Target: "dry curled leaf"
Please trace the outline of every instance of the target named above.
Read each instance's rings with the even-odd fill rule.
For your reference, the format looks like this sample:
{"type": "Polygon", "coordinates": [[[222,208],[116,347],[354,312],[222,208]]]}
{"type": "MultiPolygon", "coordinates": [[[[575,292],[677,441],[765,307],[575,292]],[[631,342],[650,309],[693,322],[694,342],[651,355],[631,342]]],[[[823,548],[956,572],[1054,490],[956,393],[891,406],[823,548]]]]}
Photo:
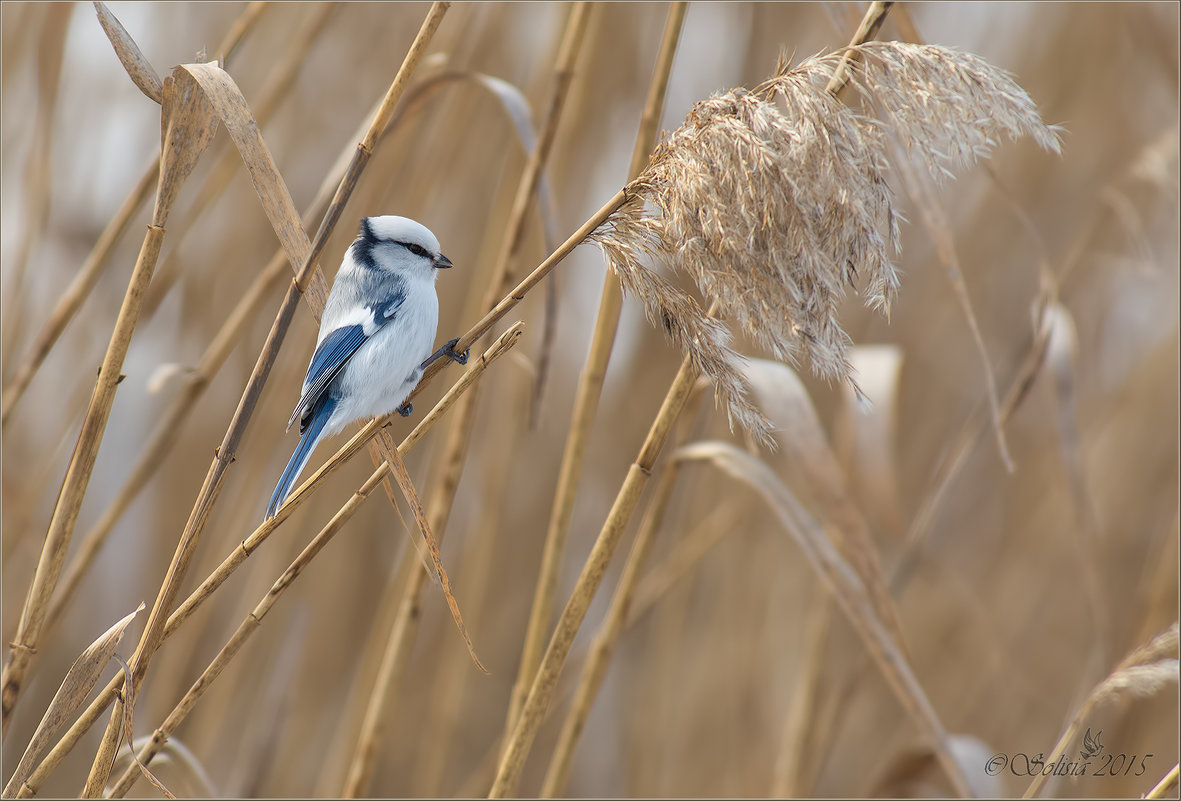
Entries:
{"type": "Polygon", "coordinates": [[[71,666],[41,720],[5,789],[4,797],[12,797],[30,775],[38,762],[52,744],[56,735],[72,717],[74,713],[89,694],[106,668],[127,628],[145,606],[142,602],[136,610],[119,620],[87,647],[71,666]]]}
{"type": "Polygon", "coordinates": [[[905,638],[895,605],[891,597],[872,534],[865,519],[849,494],[844,473],[830,447],[822,426],[805,388],[793,369],[779,362],[753,359],[748,363],[747,374],[754,399],[775,426],[776,440],[786,458],[782,460],[792,486],[790,476],[797,472],[817,505],[820,518],[830,525],[835,546],[856,571],[868,590],[878,616],[905,653],[905,638]]]}
{"type": "Polygon", "coordinates": [[[118,20],[103,3],[95,0],[94,4],[100,24],[110,40],[119,59],[135,85],[150,99],[159,104],[163,102],[163,88],[159,76],[130,35],[118,20]]]}
{"type": "Polygon", "coordinates": [[[705,461],[755,490],[767,504],[804,553],[810,564],[831,591],[906,711],[923,733],[958,792],[966,794],[969,784],[952,750],[947,734],[908,662],[903,649],[878,615],[872,595],[855,570],[837,549],[823,526],[811,515],[771,469],[759,459],[727,442],[700,442],[678,449],[676,459],[705,461]]]}
{"type": "Polygon", "coordinates": [[[850,352],[850,360],[868,404],[861,402],[848,384],[842,386],[843,401],[834,425],[834,441],[856,497],[860,499],[867,513],[886,532],[900,538],[903,527],[895,449],[900,382],[904,357],[901,348],[891,345],[854,346],[850,352]]]}

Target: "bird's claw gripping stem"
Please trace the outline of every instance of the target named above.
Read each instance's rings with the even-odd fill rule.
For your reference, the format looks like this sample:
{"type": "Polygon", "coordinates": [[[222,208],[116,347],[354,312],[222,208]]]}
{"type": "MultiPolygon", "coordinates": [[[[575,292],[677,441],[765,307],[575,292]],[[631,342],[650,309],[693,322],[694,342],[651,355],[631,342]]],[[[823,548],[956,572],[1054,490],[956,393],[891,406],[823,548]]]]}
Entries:
{"type": "Polygon", "coordinates": [[[461,354],[454,350],[454,346],[460,341],[458,337],[451,340],[437,350],[421,364],[421,368],[425,369],[440,358],[446,356],[461,365],[465,365],[468,361],[470,354],[470,347],[461,354]]]}

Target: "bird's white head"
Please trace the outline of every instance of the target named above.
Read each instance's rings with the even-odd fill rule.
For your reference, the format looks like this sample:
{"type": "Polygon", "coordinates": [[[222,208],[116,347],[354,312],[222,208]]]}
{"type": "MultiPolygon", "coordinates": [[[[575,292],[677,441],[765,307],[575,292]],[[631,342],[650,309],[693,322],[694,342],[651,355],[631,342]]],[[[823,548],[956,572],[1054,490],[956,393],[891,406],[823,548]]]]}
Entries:
{"type": "Polygon", "coordinates": [[[373,269],[382,269],[412,272],[433,280],[436,270],[451,267],[452,263],[447,257],[441,254],[439,242],[432,232],[420,223],[404,217],[390,215],[362,218],[358,236],[353,245],[353,257],[360,265],[373,269]]]}

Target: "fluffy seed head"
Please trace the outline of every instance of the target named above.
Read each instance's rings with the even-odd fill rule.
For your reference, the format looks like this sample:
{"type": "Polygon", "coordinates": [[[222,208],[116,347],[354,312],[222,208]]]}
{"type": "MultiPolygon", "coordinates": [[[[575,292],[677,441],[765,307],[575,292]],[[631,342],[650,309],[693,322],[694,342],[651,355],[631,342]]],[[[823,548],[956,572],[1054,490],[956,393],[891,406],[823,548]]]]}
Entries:
{"type": "Polygon", "coordinates": [[[936,46],[873,42],[858,47],[850,78],[875,118],[844,105],[824,89],[846,50],[811,58],[792,68],[784,65],[774,77],[752,90],[736,89],[704,99],[693,107],[683,125],[662,140],[644,173],[628,186],[628,200],[594,235],[625,289],[643,303],[649,320],[663,330],[715,384],[718,399],[726,402],[731,419],[769,443],[767,419],[746,398],[741,357],[729,347],[729,330],[721,320],[708,318],[697,301],[645,265],[650,258],[691,277],[703,297],[716,299],[722,317],[739,326],[780,360],[796,363],[805,355],[818,376],[854,382],[846,354],[851,341],[837,321],[836,309],[846,287],[861,281],[867,305],[887,313],[900,281],[890,258],[898,246],[898,222],[888,181],[887,137],[896,136],[914,159],[938,176],[990,153],[996,135],[1032,135],[1045,149],[1058,150],[1057,132],[1042,122],[1028,96],[1009,76],[975,56],[936,46]]]}

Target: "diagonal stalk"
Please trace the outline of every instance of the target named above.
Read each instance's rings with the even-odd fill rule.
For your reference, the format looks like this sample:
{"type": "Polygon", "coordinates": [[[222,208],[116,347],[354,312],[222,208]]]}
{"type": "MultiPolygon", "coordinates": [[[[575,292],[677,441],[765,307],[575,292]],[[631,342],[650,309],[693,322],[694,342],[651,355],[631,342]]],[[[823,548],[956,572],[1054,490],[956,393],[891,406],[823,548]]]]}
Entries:
{"type": "MultiPolygon", "coordinates": [[[[557,797],[564,794],[573,760],[573,754],[599,691],[620,636],[628,625],[635,591],[656,535],[665,519],[665,513],[679,474],[679,463],[673,462],[666,466],[655,489],[622,571],[606,617],[595,636],[587,655],[571,707],[564,722],[541,789],[541,797],[557,797]]],[[[698,382],[688,404],[688,420],[692,418],[702,399],[702,385],[698,382]]],[[[676,440],[682,444],[690,433],[683,424],[676,440]]]]}
{"type": "MultiPolygon", "coordinates": [[[[401,66],[365,138],[358,146],[353,160],[313,241],[309,244],[303,230],[283,232],[285,245],[294,249],[306,249],[301,258],[292,261],[301,265],[277,315],[221,445],[210,467],[161,586],[141,639],[130,661],[132,683],[141,681],[162,638],[166,616],[186,574],[201,534],[219,495],[226,474],[233,460],[294,315],[299,300],[307,290],[312,289],[312,301],[321,308],[327,294],[317,260],[368,160],[373,145],[393,113],[394,108],[449,5],[435,2],[432,6],[401,66]]],[[[122,736],[122,703],[117,701],[82,794],[94,798],[102,792],[122,736]]],[[[290,212],[286,217],[298,221],[298,216],[290,212]]]]}
{"type": "MultiPolygon", "coordinates": [[[[591,5],[585,2],[574,5],[567,20],[554,68],[554,78],[545,119],[537,143],[519,179],[508,222],[481,308],[488,308],[502,295],[511,279],[511,265],[523,242],[526,220],[543,170],[553,146],[585,34],[591,5]]],[[[367,792],[375,768],[378,745],[384,734],[383,721],[407,660],[416,629],[418,598],[427,579],[426,569],[418,568],[403,589],[403,596],[381,660],[372,694],[359,730],[356,749],[350,762],[342,794],[346,797],[356,797],[367,792]]],[[[445,441],[439,479],[434,482],[427,515],[430,527],[439,540],[444,536],[470,443],[478,395],[473,391],[463,399],[445,441]]],[[[492,328],[493,320],[475,338],[462,337],[456,348],[462,353],[492,328]]],[[[428,368],[424,381],[432,374],[428,368]]]]}
{"type": "MultiPolygon", "coordinates": [[[[137,755],[138,762],[145,765],[157,754],[174,731],[188,716],[204,693],[250,637],[260,626],[263,618],[281,595],[331,539],[340,531],[371,492],[383,482],[392,470],[388,461],[379,466],[304,549],[247,616],[210,664],[177,704],[161,726],[156,729],[148,742],[142,746],[137,755]]],[[[487,351],[468,368],[463,379],[448,393],[399,446],[399,452],[407,450],[421,437],[420,432],[435,422],[459,392],[471,387],[493,361],[506,353],[519,341],[522,327],[519,322],[494,342],[487,351]]],[[[139,765],[133,761],[125,770],[108,793],[108,797],[123,797],[140,776],[139,765]]],[[[377,427],[376,423],[364,427],[370,434],[377,427]]],[[[301,488],[298,494],[307,494],[308,490],[301,488]]]]}
{"type": "Polygon", "coordinates": [[[200,101],[178,89],[162,109],[162,152],[154,213],[140,249],[66,474],[53,512],[39,562],[25,602],[9,662],[4,667],[2,682],[3,732],[7,732],[11,715],[47,617],[52,595],[57,582],[110,415],[123,364],[163,242],[167,220],[177,194],[215,130],[200,101]]]}
{"type": "MultiPolygon", "coordinates": [[[[540,570],[516,679],[505,726],[505,742],[514,726],[539,663],[550,623],[561,560],[572,515],[575,496],[583,465],[590,432],[597,410],[607,366],[615,339],[622,306],[622,294],[618,278],[608,269],[604,278],[599,308],[589,353],[580,378],[569,432],[563,454],[543,551],[540,570]]],[[[654,146],[663,109],[665,93],[686,10],[686,2],[671,3],[629,168],[629,180],[636,178],[642,171],[654,146]]]]}
{"type": "Polygon", "coordinates": [[[672,383],[635,461],[630,467],[555,629],[514,729],[503,754],[489,797],[498,798],[515,795],[524,763],[553,697],[559,675],[620,538],[637,506],[655,462],[675,422],[686,402],[697,376],[697,371],[686,356],[672,383]]]}
{"type": "MultiPolygon", "coordinates": [[[[126,231],[132,219],[147,199],[157,176],[160,158],[156,155],[145,169],[140,179],[101,234],[81,267],[60,299],[0,396],[0,429],[7,425],[11,412],[62,333],[79,309],[107,265],[117,243],[126,231]]],[[[263,2],[251,2],[235,22],[224,40],[215,51],[222,62],[229,59],[242,39],[258,19],[267,4],[263,2]]]]}

